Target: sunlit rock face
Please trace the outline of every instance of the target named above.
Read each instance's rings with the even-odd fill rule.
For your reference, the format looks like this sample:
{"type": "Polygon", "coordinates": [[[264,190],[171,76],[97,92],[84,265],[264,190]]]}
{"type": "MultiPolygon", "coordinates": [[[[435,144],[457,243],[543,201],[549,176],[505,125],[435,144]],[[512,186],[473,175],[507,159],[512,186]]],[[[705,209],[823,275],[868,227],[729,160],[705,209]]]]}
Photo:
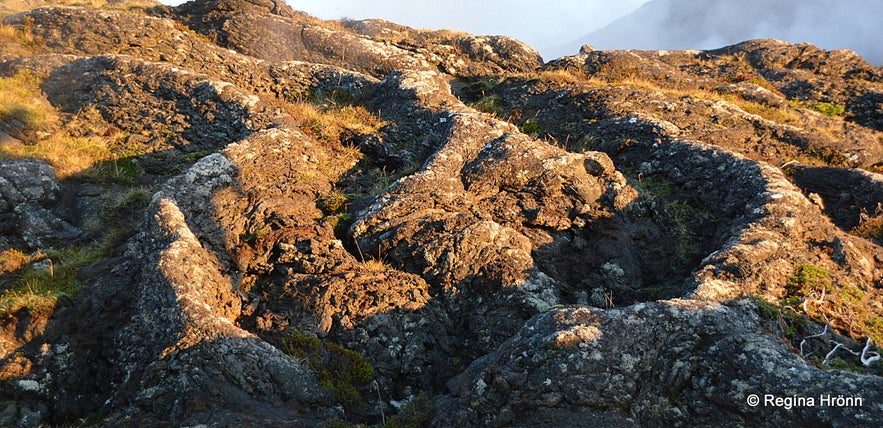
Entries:
{"type": "Polygon", "coordinates": [[[870,425],[883,418],[880,369],[883,195],[880,70],[853,53],[773,40],[752,40],[704,51],[591,50],[544,63],[533,48],[510,37],[418,30],[380,20],[323,22],[276,1],[195,1],[171,9],[154,3],[112,2],[102,8],[50,6],[5,16],[0,75],[0,131],[0,424],[6,426],[89,424],[116,426],[300,426],[398,423],[419,426],[870,425]],[[821,404],[829,396],[849,398],[843,406],[821,404]]]}

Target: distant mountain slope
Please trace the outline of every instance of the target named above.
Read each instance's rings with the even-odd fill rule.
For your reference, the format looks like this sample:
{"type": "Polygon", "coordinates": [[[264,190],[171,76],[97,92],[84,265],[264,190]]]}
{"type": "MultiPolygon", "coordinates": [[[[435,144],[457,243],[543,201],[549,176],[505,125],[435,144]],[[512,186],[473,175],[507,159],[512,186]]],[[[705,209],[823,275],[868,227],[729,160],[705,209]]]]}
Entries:
{"type": "Polygon", "coordinates": [[[386,21],[324,21],[297,11],[281,0],[194,0],[173,8],[142,0],[6,0],[10,13],[39,1],[42,7],[0,16],[0,426],[209,427],[414,426],[426,427],[878,426],[883,417],[883,134],[883,71],[851,52],[761,38],[707,51],[590,51],[545,63],[532,47],[509,37],[416,29],[386,21]]]}
{"type": "Polygon", "coordinates": [[[588,44],[598,49],[701,49],[714,48],[756,38],[776,38],[795,43],[809,42],[827,49],[849,48],[856,51],[874,65],[883,64],[883,44],[878,43],[881,35],[880,24],[883,20],[883,3],[877,0],[846,0],[835,2],[819,0],[748,0],[740,1],[714,0],[652,0],[634,12],[575,41],[572,45],[574,52],[579,45],[588,44]]]}

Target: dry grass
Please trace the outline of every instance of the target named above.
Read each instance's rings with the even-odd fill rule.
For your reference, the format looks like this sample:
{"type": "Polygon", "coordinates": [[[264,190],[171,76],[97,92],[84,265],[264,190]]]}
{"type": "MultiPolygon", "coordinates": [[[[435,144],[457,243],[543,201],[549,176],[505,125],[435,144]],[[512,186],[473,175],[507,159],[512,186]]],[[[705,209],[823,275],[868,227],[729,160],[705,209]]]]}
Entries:
{"type": "Polygon", "coordinates": [[[432,30],[418,29],[416,34],[414,37],[418,42],[425,45],[438,44],[444,44],[457,38],[457,37],[468,36],[470,33],[462,31],[442,29],[440,30],[432,30]]]}
{"type": "Polygon", "coordinates": [[[387,123],[362,106],[354,104],[352,99],[343,94],[306,94],[291,102],[277,101],[279,108],[287,113],[301,131],[314,138],[322,146],[310,153],[310,162],[297,172],[298,180],[307,181],[317,180],[324,181],[336,181],[364,157],[355,142],[360,135],[375,134],[387,123]]]}
{"type": "Polygon", "coordinates": [[[36,7],[45,6],[48,2],[39,2],[19,0],[3,0],[0,4],[0,20],[14,14],[36,8],[36,7]]]}
{"type": "Polygon", "coordinates": [[[287,105],[286,110],[297,122],[301,129],[321,141],[328,143],[336,143],[346,138],[347,134],[355,135],[376,133],[378,129],[385,125],[383,121],[363,107],[350,105],[338,106],[324,106],[306,102],[294,102],[287,105]]]}
{"type": "Polygon", "coordinates": [[[106,0],[2,0],[0,3],[0,19],[14,14],[41,7],[56,6],[74,6],[88,8],[102,8],[136,12],[160,5],[159,2],[151,0],[130,0],[122,2],[117,2],[112,5],[106,0]]]}
{"type": "Polygon", "coordinates": [[[883,241],[883,215],[872,217],[862,223],[851,231],[852,234],[868,239],[880,241],[883,241]]]}
{"type": "Polygon", "coordinates": [[[786,107],[781,108],[773,107],[739,97],[732,94],[722,94],[714,90],[707,90],[699,88],[672,88],[661,86],[656,82],[651,80],[633,77],[619,82],[624,85],[637,87],[675,97],[686,97],[714,101],[723,101],[738,107],[747,113],[759,116],[765,119],[784,124],[800,123],[800,116],[786,107]]]}
{"type": "Polygon", "coordinates": [[[0,253],[0,261],[19,265],[15,270],[5,273],[0,294],[0,314],[6,314],[15,312],[22,308],[28,308],[32,313],[50,311],[61,296],[73,296],[81,287],[78,278],[79,270],[84,266],[95,261],[102,256],[102,248],[74,247],[61,251],[47,250],[47,252],[39,251],[29,256],[17,250],[10,250],[0,253]],[[41,267],[36,267],[36,262],[43,262],[41,267]]]}
{"type": "Polygon", "coordinates": [[[300,11],[295,11],[297,16],[297,20],[303,23],[314,26],[337,32],[343,32],[355,35],[356,33],[344,25],[342,21],[336,20],[324,20],[300,11]]]}
{"type": "Polygon", "coordinates": [[[26,20],[25,25],[7,25],[2,23],[2,18],[0,18],[0,56],[5,56],[7,55],[17,57],[34,55],[46,52],[44,42],[32,32],[32,23],[26,20]]]}
{"type": "Polygon", "coordinates": [[[21,72],[12,77],[6,78],[0,78],[0,121],[17,120],[34,127],[45,128],[50,122],[58,121],[59,115],[42,93],[40,88],[41,78],[28,72],[21,72]]]}
{"type": "Polygon", "coordinates": [[[778,108],[751,101],[736,97],[724,96],[721,99],[735,105],[747,113],[756,115],[768,120],[784,124],[792,124],[800,122],[800,116],[787,108],[778,108]]]}
{"type": "Polygon", "coordinates": [[[389,264],[381,260],[375,259],[367,259],[362,262],[361,265],[366,271],[376,273],[388,272],[394,269],[389,265],[389,264]]]}
{"type": "Polygon", "coordinates": [[[0,275],[16,271],[33,261],[33,256],[25,253],[18,249],[9,249],[4,251],[0,252],[0,275]]]}
{"type": "Polygon", "coordinates": [[[105,138],[93,137],[74,137],[62,131],[50,132],[60,127],[61,115],[49,102],[41,92],[39,85],[42,80],[29,73],[23,72],[9,78],[0,78],[0,124],[16,122],[24,124],[30,128],[47,132],[49,136],[31,145],[19,143],[8,143],[0,145],[0,157],[13,158],[37,158],[46,160],[54,167],[59,178],[65,178],[82,171],[102,161],[112,159],[113,155],[105,138]]]}
{"type": "Polygon", "coordinates": [[[0,146],[0,157],[21,158],[37,158],[46,160],[54,167],[58,178],[63,179],[81,172],[104,160],[111,160],[113,156],[104,139],[92,137],[72,137],[61,133],[57,133],[33,145],[26,145],[18,143],[12,144],[7,144],[0,146]]]}
{"type": "Polygon", "coordinates": [[[580,70],[578,71],[572,71],[561,69],[556,69],[554,70],[543,70],[536,74],[537,79],[544,82],[560,84],[585,84],[594,82],[589,75],[580,70]]]}

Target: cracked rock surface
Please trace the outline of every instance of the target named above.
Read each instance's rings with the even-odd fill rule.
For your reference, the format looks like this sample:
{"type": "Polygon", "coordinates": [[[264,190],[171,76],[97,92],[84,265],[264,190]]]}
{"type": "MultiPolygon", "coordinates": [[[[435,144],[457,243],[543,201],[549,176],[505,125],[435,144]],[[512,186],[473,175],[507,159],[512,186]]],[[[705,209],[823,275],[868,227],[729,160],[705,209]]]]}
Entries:
{"type": "MultiPolygon", "coordinates": [[[[46,307],[6,306],[0,317],[0,425],[213,426],[327,426],[384,423],[394,417],[416,426],[693,426],[697,425],[878,426],[883,417],[883,382],[876,341],[883,338],[883,197],[880,71],[853,54],[761,39],[708,51],[585,51],[545,63],[532,47],[511,38],[414,29],[379,20],[326,22],[308,16],[277,0],[195,0],[176,7],[119,3],[100,9],[54,4],[8,16],[3,24],[29,33],[39,44],[31,50],[1,51],[0,79],[26,75],[39,82],[39,98],[57,111],[58,121],[45,132],[102,139],[112,158],[82,173],[61,178],[46,160],[0,157],[0,286],[6,297],[25,274],[62,279],[68,252],[99,249],[101,255],[76,263],[76,288],[46,307]],[[748,405],[749,395],[812,398],[816,405],[748,405]],[[850,406],[822,406],[827,396],[861,398],[850,406]]],[[[25,129],[0,115],[5,147],[40,147],[49,137],[5,130],[25,129]]]]}

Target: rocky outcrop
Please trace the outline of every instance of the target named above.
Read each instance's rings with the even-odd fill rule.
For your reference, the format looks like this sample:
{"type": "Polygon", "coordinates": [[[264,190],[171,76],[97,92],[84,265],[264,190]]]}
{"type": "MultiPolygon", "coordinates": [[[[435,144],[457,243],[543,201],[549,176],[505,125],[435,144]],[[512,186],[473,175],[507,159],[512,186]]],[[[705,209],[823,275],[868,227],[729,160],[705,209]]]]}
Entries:
{"type": "Polygon", "coordinates": [[[203,0],[141,12],[49,6],[5,19],[43,43],[30,55],[3,55],[0,68],[3,78],[29,73],[60,118],[50,132],[102,139],[110,159],[60,181],[46,161],[0,160],[0,285],[4,298],[23,292],[17,277],[54,281],[53,262],[80,292],[58,295],[42,313],[22,304],[0,317],[0,426],[84,423],[140,426],[377,424],[394,417],[433,426],[830,424],[872,425],[881,418],[879,356],[883,252],[879,230],[881,195],[878,85],[881,71],[848,54],[760,39],[712,51],[592,51],[543,64],[534,49],[507,37],[416,30],[382,21],[322,22],[270,0],[203,0]],[[824,405],[823,397],[852,398],[850,405],[824,405]],[[791,408],[763,400],[791,399],[791,408]],[[66,252],[89,255],[71,262],[66,252]]]}
{"type": "MultiPolygon", "coordinates": [[[[564,97],[557,104],[579,109],[593,108],[593,117],[620,117],[640,112],[662,119],[675,126],[666,129],[667,136],[700,140],[735,150],[755,158],[782,164],[803,155],[844,166],[870,167],[880,162],[880,148],[872,113],[864,109],[877,110],[866,103],[860,110],[849,108],[859,100],[872,99],[879,91],[875,82],[879,81],[880,71],[852,54],[837,62],[825,51],[773,40],[756,40],[712,51],[595,51],[554,61],[545,66],[548,71],[584,74],[617,83],[642,82],[655,87],[653,91],[644,92],[631,104],[620,102],[627,97],[635,97],[634,90],[618,86],[558,94],[546,91],[542,81],[533,90],[537,95],[526,97],[521,89],[504,98],[517,109],[538,113],[537,119],[542,128],[551,131],[560,125],[577,126],[573,119],[559,120],[562,109],[543,108],[554,95],[564,97]],[[806,63],[783,61],[754,61],[751,57],[780,58],[801,57],[806,63]],[[809,64],[835,64],[842,64],[812,68],[809,64]],[[828,112],[828,116],[815,112],[813,108],[828,112]],[[839,116],[830,110],[839,108],[839,116]],[[822,128],[826,132],[812,132],[822,128]]],[[[567,134],[580,134],[591,129],[593,138],[598,139],[597,130],[590,128],[560,130],[567,134]]],[[[513,88],[519,88],[521,83],[513,80],[513,88]]]]}
{"type": "MultiPolygon", "coordinates": [[[[276,2],[254,2],[242,0],[188,2],[176,8],[172,17],[183,22],[190,28],[225,46],[253,57],[275,62],[297,59],[344,66],[370,75],[381,76],[395,70],[430,70],[440,65],[448,68],[451,73],[465,76],[502,71],[526,71],[535,69],[542,65],[542,60],[536,50],[515,39],[499,36],[464,36],[454,37],[444,34],[429,39],[411,38],[419,32],[405,27],[394,28],[393,34],[408,34],[407,38],[389,37],[388,32],[375,29],[377,22],[360,25],[356,23],[344,24],[356,31],[340,31],[339,27],[326,25],[291,10],[287,5],[276,2]],[[372,36],[380,40],[359,36],[360,32],[372,36]],[[405,42],[400,46],[389,43],[391,41],[405,42]],[[418,44],[408,43],[416,39],[418,44]]],[[[380,27],[391,27],[388,23],[380,27]]]]}
{"type": "Polygon", "coordinates": [[[690,48],[713,49],[722,45],[760,37],[772,37],[794,42],[803,41],[831,48],[849,46],[856,50],[871,63],[878,66],[883,64],[883,51],[875,43],[872,28],[883,15],[866,0],[848,0],[835,8],[822,0],[782,1],[772,5],[760,0],[748,0],[738,4],[706,2],[701,10],[691,8],[692,3],[685,0],[653,0],[643,3],[641,7],[609,24],[572,42],[568,52],[575,52],[582,43],[589,43],[600,49],[679,49],[690,48]],[[846,27],[853,29],[848,34],[840,30],[846,27]]]}
{"type": "Polygon", "coordinates": [[[745,423],[762,425],[831,424],[846,420],[858,425],[873,425],[879,411],[871,406],[828,406],[823,400],[840,397],[859,397],[874,401],[882,379],[850,373],[824,373],[781,347],[752,321],[750,313],[739,314],[740,309],[695,301],[672,300],[608,310],[580,307],[559,309],[531,319],[519,333],[450,382],[451,394],[440,402],[434,426],[580,426],[594,423],[615,426],[638,426],[662,424],[673,426],[716,423],[745,423]],[[770,405],[767,396],[793,400],[794,408],[770,405]],[[811,398],[815,404],[798,403],[793,397],[811,398]],[[753,404],[750,397],[760,397],[760,405],[753,404]],[[829,408],[820,413],[817,406],[829,408]]]}
{"type": "Polygon", "coordinates": [[[78,238],[81,232],[62,218],[58,212],[53,212],[52,208],[61,198],[61,186],[55,175],[54,168],[44,161],[28,159],[2,159],[0,163],[0,214],[0,243],[5,247],[32,249],[39,249],[58,241],[78,238]]]}
{"type": "MultiPolygon", "coordinates": [[[[113,399],[118,403],[129,403],[121,411],[121,418],[165,424],[194,423],[228,423],[232,420],[247,424],[264,422],[308,424],[335,415],[330,392],[319,384],[308,371],[289,355],[234,325],[242,309],[232,278],[222,274],[223,270],[215,255],[201,244],[188,222],[184,213],[201,208],[206,201],[200,198],[231,184],[235,172],[229,160],[220,154],[203,158],[183,175],[154,196],[148,210],[149,218],[141,235],[135,244],[133,258],[140,261],[139,290],[134,322],[121,332],[123,382],[118,391],[137,391],[132,397],[120,393],[113,399]]],[[[198,221],[198,216],[190,215],[190,221],[198,221]]]]}

